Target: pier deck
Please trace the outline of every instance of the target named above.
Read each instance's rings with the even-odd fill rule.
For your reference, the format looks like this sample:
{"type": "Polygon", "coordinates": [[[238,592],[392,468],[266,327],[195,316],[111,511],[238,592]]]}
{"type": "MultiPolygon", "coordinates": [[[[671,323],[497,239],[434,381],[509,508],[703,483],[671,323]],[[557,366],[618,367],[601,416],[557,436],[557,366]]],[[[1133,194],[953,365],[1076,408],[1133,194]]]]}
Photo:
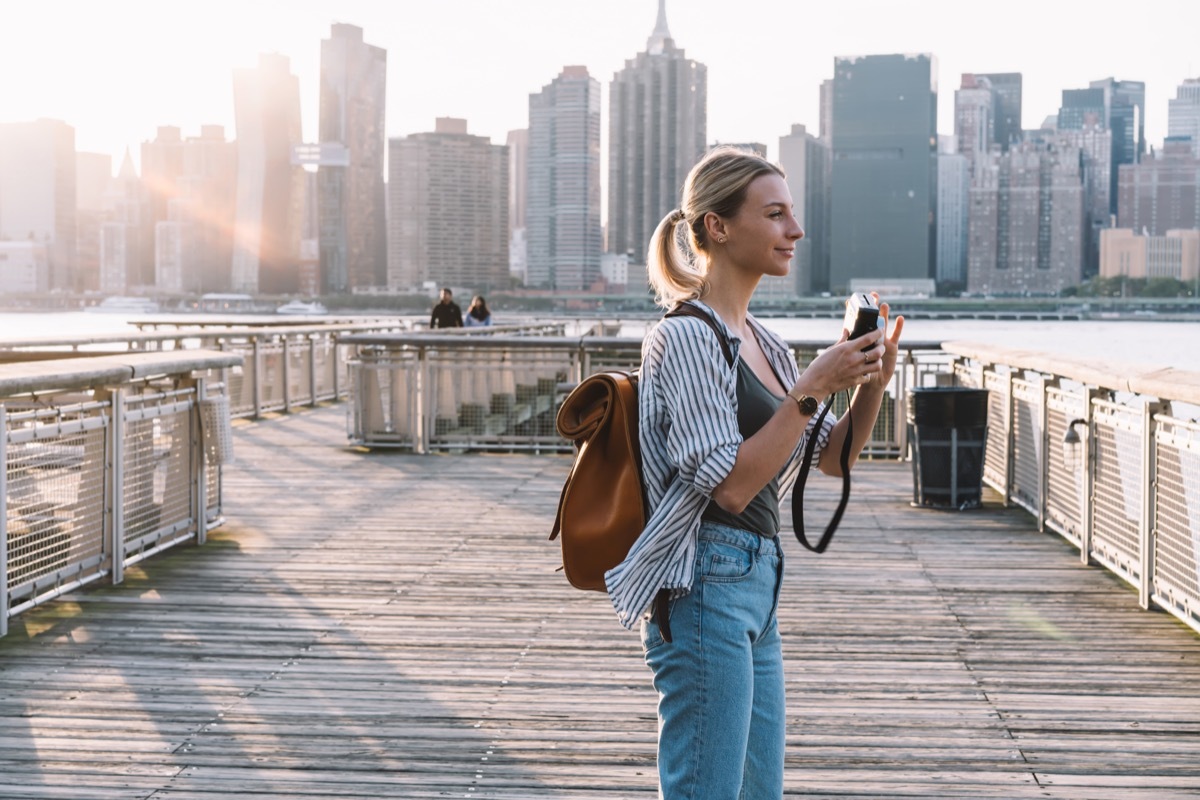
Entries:
{"type": "MultiPolygon", "coordinates": [[[[621,629],[603,595],[572,590],[556,572],[557,547],[546,539],[568,458],[560,456],[424,456],[356,452],[344,446],[344,407],[332,407],[236,427],[236,465],[226,468],[226,522],[202,548],[176,548],[130,570],[121,586],[92,588],[17,617],[0,645],[0,797],[144,800],[331,798],[654,798],[655,700],[636,636],[621,629]]],[[[1037,531],[1030,515],[995,505],[961,514],[909,508],[911,477],[907,464],[871,463],[856,470],[852,505],[829,552],[818,558],[791,542],[781,614],[787,661],[789,716],[786,784],[789,798],[1085,798],[1091,800],[1200,797],[1200,637],[1168,615],[1139,610],[1135,593],[1104,570],[1084,567],[1065,541],[1037,531]]],[[[813,528],[829,517],[840,483],[814,477],[808,498],[813,528]]]]}

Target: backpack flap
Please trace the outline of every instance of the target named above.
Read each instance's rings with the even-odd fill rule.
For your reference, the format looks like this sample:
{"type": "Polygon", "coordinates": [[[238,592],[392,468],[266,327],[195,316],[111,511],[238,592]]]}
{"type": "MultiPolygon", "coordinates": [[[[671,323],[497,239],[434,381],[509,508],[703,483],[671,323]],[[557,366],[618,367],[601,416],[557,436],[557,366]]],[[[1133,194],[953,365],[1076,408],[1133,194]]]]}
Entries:
{"type": "Polygon", "coordinates": [[[575,442],[578,453],[562,492],[551,540],[561,533],[564,571],[570,583],[577,588],[605,591],[604,573],[621,562],[644,528],[645,514],[636,431],[637,409],[636,377],[622,372],[594,374],[580,383],[564,401],[556,420],[559,434],[575,442]]]}

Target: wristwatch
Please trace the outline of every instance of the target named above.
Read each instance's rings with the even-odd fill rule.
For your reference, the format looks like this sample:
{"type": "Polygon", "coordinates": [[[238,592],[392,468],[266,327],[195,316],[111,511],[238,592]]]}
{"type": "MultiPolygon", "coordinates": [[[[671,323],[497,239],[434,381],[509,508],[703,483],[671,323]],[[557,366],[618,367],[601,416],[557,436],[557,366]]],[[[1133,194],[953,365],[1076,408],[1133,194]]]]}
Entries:
{"type": "Polygon", "coordinates": [[[815,415],[818,409],[818,400],[811,396],[795,392],[795,387],[787,392],[788,397],[792,398],[797,404],[801,413],[807,416],[811,416],[815,415]]]}

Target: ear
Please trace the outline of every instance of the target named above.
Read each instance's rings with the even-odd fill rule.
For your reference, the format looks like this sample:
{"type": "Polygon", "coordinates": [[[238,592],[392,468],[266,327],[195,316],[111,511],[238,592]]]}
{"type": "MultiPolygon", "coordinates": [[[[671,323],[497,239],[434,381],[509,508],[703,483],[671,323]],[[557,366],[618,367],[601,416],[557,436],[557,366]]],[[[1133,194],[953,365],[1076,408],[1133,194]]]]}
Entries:
{"type": "Polygon", "coordinates": [[[708,242],[716,242],[728,236],[725,222],[720,216],[713,212],[705,213],[704,224],[708,242]]]}

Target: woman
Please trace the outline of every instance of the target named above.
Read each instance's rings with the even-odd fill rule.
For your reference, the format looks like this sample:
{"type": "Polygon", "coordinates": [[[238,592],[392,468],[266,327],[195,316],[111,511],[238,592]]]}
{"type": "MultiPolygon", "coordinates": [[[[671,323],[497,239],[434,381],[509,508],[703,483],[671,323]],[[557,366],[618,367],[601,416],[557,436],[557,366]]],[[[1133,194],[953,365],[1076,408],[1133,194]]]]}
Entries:
{"type": "Polygon", "coordinates": [[[490,312],[483,297],[479,295],[475,295],[472,299],[465,318],[466,327],[492,326],[492,321],[490,312]]]}
{"type": "Polygon", "coordinates": [[[792,486],[806,437],[818,436],[820,471],[840,477],[839,455],[848,429],[846,418],[813,429],[820,399],[854,386],[852,464],[867,440],[895,365],[903,319],[849,342],[845,335],[800,373],[787,345],[747,313],[751,296],[763,276],[787,276],[796,244],[803,236],[781,168],[733,147],[717,147],[694,166],[685,183],[681,209],[666,215],[653,235],[648,261],[651,282],[662,307],[689,301],[715,318],[735,356],[731,368],[711,327],[696,317],[667,317],[653,328],[644,342],[639,392],[641,450],[650,519],[626,560],[606,574],[609,594],[624,625],[631,628],[640,618],[645,654],[659,697],[659,771],[661,798],[769,799],[782,797],[785,720],[781,643],[775,613],[782,573],[778,499],[792,486]],[[684,224],[690,253],[681,252],[679,226],[684,224]],[[663,603],[652,602],[664,588],[663,603]]]}

